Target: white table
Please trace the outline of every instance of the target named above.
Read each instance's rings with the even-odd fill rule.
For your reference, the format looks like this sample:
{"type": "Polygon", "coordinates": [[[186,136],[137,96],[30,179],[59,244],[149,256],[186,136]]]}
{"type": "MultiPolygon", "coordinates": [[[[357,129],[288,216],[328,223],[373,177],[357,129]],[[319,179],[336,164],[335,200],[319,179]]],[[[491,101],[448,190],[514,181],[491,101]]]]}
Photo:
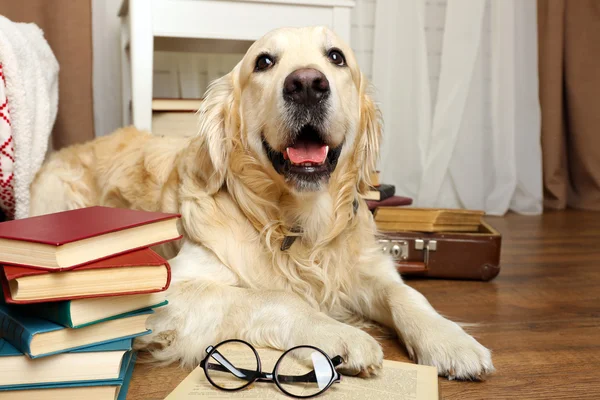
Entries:
{"type": "Polygon", "coordinates": [[[345,42],[350,43],[352,0],[124,0],[119,13],[121,21],[123,125],[133,124],[139,129],[150,130],[152,118],[153,51],[155,38],[177,38],[246,41],[255,41],[269,31],[278,27],[320,25],[330,26],[345,42]]]}

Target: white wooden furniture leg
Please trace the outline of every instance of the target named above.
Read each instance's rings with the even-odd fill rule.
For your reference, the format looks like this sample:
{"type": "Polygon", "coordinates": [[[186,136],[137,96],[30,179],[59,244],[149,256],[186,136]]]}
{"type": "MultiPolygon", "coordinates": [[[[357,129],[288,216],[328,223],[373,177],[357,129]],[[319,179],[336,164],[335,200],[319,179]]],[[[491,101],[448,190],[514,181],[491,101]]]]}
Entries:
{"type": "Polygon", "coordinates": [[[122,126],[128,126],[132,124],[131,109],[131,75],[132,71],[131,67],[129,50],[130,46],[130,32],[129,15],[121,16],[121,40],[120,44],[121,56],[121,79],[122,101],[122,126]]]}
{"type": "Polygon", "coordinates": [[[154,45],[152,9],[152,5],[150,1],[146,0],[129,0],[130,39],[131,76],[132,118],[132,122],[139,130],[151,130],[152,118],[153,70],[153,55],[154,45]]]}

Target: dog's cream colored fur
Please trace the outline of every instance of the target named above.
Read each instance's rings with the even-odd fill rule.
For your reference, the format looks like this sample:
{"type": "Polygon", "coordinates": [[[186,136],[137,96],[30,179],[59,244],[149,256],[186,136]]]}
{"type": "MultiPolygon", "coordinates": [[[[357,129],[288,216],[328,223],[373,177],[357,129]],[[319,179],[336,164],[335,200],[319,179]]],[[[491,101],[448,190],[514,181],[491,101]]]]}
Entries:
{"type": "Polygon", "coordinates": [[[312,344],[332,355],[342,355],[347,362],[342,366],[347,373],[372,374],[382,363],[382,349],[371,336],[352,325],[371,319],[393,328],[416,362],[437,366],[440,375],[468,379],[479,378],[493,370],[490,352],[455,324],[436,313],[423,296],[402,282],[388,256],[381,253],[375,239],[375,226],[367,207],[361,200],[355,215],[352,202],[368,187],[368,173],[374,166],[379,146],[380,126],[376,108],[367,92],[367,85],[350,48],[326,28],[277,29],[256,42],[232,72],[212,84],[199,111],[199,134],[191,138],[157,137],[131,128],[56,152],[41,170],[32,186],[32,215],[96,205],[181,213],[184,238],[181,249],[165,249],[167,253],[180,251],[170,262],[174,271],[168,307],[158,309],[150,321],[153,334],[138,341],[152,349],[156,359],[168,362],[179,360],[188,367],[198,364],[207,346],[229,338],[242,338],[256,345],[285,349],[302,344],[312,344]],[[332,144],[344,144],[339,162],[328,183],[312,192],[301,191],[274,171],[261,145],[262,135],[276,150],[283,151],[288,116],[281,93],[284,78],[297,68],[316,68],[326,75],[331,88],[326,132],[332,144]],[[255,58],[263,51],[277,54],[277,64],[267,72],[254,73],[255,58]],[[330,63],[324,52],[334,45],[346,54],[347,68],[330,63]],[[303,228],[302,235],[287,252],[279,250],[283,239],[297,224],[303,228]]]}

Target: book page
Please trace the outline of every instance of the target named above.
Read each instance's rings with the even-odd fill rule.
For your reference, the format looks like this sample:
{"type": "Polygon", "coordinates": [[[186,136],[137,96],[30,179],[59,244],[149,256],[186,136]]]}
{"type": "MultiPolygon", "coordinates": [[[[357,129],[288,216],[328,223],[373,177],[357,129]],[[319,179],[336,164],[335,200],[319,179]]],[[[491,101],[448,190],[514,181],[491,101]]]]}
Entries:
{"type": "MultiPolygon", "coordinates": [[[[370,378],[363,378],[343,376],[340,383],[335,383],[326,391],[316,398],[323,399],[368,400],[384,400],[389,399],[412,400],[439,400],[438,389],[437,370],[433,367],[384,360],[383,367],[378,376],[370,378]]],[[[180,383],[176,389],[167,396],[165,400],[211,399],[242,399],[251,400],[274,399],[290,399],[275,384],[266,382],[255,382],[243,390],[230,392],[219,390],[209,383],[201,367],[198,367],[180,383]]],[[[283,352],[269,349],[257,349],[261,360],[263,372],[272,372],[274,365],[283,352]]]]}

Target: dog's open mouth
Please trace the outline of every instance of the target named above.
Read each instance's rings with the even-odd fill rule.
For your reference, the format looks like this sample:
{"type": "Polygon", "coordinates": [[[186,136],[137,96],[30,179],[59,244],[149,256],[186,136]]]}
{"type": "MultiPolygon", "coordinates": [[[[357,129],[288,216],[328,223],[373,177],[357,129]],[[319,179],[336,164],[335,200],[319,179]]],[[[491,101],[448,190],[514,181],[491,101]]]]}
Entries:
{"type": "Polygon", "coordinates": [[[318,183],[323,179],[327,179],[334,170],[341,152],[342,144],[335,148],[331,148],[326,142],[318,129],[311,125],[304,125],[295,136],[291,143],[286,146],[283,153],[273,149],[264,138],[263,143],[268,156],[277,172],[283,175],[288,179],[293,179],[301,183],[318,183]]]}

